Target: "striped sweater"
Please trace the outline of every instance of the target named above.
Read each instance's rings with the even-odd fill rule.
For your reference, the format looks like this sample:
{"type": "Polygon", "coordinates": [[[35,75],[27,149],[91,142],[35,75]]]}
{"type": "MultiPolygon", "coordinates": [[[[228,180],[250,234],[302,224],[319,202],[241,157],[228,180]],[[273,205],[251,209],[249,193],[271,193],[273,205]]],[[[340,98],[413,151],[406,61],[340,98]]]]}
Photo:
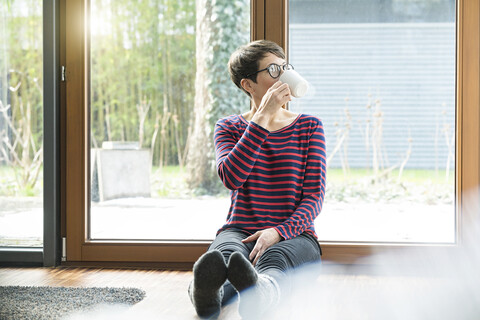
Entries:
{"type": "Polygon", "coordinates": [[[231,204],[226,223],[218,232],[231,228],[243,230],[252,233],[264,229],[273,227],[285,239],[291,239],[306,231],[316,237],[314,226],[314,220],[321,211],[325,192],[326,168],[326,150],[324,132],[321,120],[313,116],[300,114],[292,124],[276,131],[269,131],[253,122],[248,122],[240,115],[230,116],[217,121],[214,134],[217,171],[225,187],[231,190],[231,204]]]}

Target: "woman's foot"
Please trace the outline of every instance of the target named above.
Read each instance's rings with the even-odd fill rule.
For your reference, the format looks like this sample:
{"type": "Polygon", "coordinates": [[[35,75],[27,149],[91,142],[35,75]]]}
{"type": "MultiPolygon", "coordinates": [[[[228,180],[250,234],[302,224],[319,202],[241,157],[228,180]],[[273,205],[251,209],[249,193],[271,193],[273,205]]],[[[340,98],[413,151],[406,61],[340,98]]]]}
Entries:
{"type": "Polygon", "coordinates": [[[227,275],[228,279],[238,292],[241,292],[248,288],[253,286],[257,283],[258,275],[256,271],[250,261],[245,258],[240,252],[233,252],[229,258],[227,275]]]}
{"type": "Polygon", "coordinates": [[[235,288],[240,294],[239,312],[243,319],[263,319],[266,312],[278,303],[280,295],[280,291],[276,280],[269,276],[262,274],[258,274],[248,259],[238,252],[234,252],[230,257],[228,264],[228,279],[235,288]]]}
{"type": "Polygon", "coordinates": [[[227,278],[227,267],[223,256],[221,252],[217,250],[213,250],[204,254],[198,259],[193,268],[194,278],[189,288],[190,297],[198,315],[202,318],[217,318],[220,313],[222,297],[223,297],[223,285],[227,278]]]}

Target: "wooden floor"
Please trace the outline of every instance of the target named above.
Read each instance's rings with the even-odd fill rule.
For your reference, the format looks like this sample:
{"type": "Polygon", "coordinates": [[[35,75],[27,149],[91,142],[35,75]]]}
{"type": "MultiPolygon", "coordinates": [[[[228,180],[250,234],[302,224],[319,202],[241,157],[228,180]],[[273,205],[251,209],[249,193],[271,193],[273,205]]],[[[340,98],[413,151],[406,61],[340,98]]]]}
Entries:
{"type": "MultiPolygon", "coordinates": [[[[87,316],[82,315],[79,319],[100,320],[111,319],[119,320],[128,319],[198,319],[187,293],[188,286],[193,277],[192,272],[131,269],[86,268],[72,267],[61,267],[59,268],[0,268],[0,285],[41,286],[105,287],[136,287],[146,291],[146,296],[144,300],[126,310],[113,310],[103,311],[107,316],[101,310],[87,316]]],[[[315,279],[308,278],[308,282],[315,283],[313,290],[302,290],[296,301],[292,302],[293,306],[305,305],[312,310],[307,316],[286,316],[281,319],[353,319],[348,310],[356,309],[363,312],[367,315],[377,311],[379,299],[384,299],[384,292],[391,292],[391,288],[400,288],[394,296],[396,302],[399,295],[403,295],[409,299],[415,295],[419,288],[425,291],[425,284],[432,282],[422,277],[398,277],[361,274],[352,274],[334,269],[335,272],[324,272],[315,279]],[[323,317],[316,317],[321,313],[323,317]]],[[[222,310],[220,319],[240,319],[237,309],[239,304],[234,303],[222,310]]],[[[384,319],[384,314],[378,317],[366,317],[370,319],[384,319]]],[[[290,305],[283,308],[291,309],[290,305]]],[[[407,319],[402,316],[397,319],[407,319]]]]}

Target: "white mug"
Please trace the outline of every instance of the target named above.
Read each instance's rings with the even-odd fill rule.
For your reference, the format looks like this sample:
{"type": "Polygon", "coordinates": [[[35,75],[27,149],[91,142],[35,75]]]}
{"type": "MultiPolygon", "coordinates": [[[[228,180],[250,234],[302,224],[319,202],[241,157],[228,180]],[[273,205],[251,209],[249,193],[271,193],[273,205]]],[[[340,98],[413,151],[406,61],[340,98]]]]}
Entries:
{"type": "Polygon", "coordinates": [[[290,70],[285,70],[279,79],[281,81],[288,84],[291,92],[292,96],[299,98],[305,95],[308,89],[308,82],[302,77],[301,77],[299,73],[292,69],[290,70]]]}

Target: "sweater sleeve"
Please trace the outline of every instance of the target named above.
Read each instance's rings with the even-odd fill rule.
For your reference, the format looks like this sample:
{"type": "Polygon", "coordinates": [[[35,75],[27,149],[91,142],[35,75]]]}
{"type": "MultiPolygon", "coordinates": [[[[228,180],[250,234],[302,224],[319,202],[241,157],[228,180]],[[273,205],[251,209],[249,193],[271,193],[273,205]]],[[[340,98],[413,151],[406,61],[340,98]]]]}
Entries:
{"type": "Polygon", "coordinates": [[[214,136],[217,172],[225,187],[231,190],[235,190],[241,188],[249,176],[254,166],[257,159],[263,143],[268,137],[269,131],[251,121],[243,134],[239,140],[235,139],[234,132],[235,128],[229,126],[227,122],[220,120],[215,127],[214,136]]]}
{"type": "Polygon", "coordinates": [[[326,173],[326,148],[324,132],[322,123],[319,119],[315,129],[310,137],[308,151],[306,167],[303,185],[303,194],[299,205],[291,216],[281,224],[275,228],[282,238],[287,239],[293,238],[301,234],[314,223],[314,219],[319,215],[322,207],[325,193],[326,173]]]}

